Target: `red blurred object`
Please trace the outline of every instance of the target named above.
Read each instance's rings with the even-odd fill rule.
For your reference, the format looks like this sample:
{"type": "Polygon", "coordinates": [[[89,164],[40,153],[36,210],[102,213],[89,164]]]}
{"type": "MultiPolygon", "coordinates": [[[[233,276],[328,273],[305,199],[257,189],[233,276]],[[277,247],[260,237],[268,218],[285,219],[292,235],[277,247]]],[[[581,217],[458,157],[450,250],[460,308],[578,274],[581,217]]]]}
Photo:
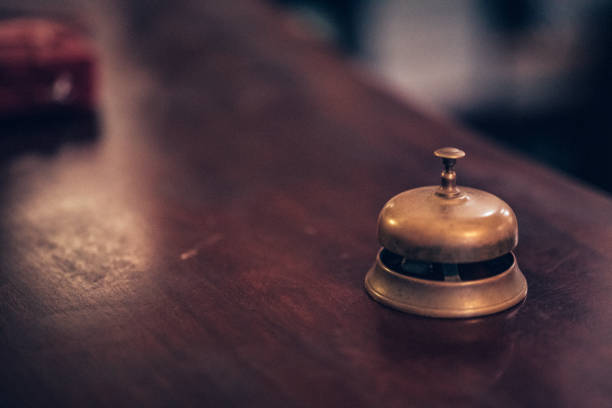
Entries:
{"type": "Polygon", "coordinates": [[[77,29],[69,25],[42,19],[13,19],[0,23],[0,115],[29,112],[49,109],[64,108],[93,109],[95,104],[95,54],[91,45],[85,36],[77,29]]]}

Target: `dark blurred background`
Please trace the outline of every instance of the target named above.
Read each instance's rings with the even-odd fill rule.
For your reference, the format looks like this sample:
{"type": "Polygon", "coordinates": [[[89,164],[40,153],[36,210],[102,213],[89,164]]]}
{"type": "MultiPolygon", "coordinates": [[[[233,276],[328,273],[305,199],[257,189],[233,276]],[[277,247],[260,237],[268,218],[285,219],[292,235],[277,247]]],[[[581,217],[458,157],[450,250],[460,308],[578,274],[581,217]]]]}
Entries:
{"type": "MultiPolygon", "coordinates": [[[[348,59],[369,71],[397,93],[429,110],[450,116],[465,126],[510,148],[517,150],[586,182],[612,192],[612,177],[608,176],[607,151],[611,149],[612,122],[608,107],[612,84],[612,1],[590,0],[376,0],[262,0],[294,17],[310,33],[335,47],[348,59]]],[[[94,76],[87,64],[94,66],[94,58],[73,44],[79,40],[57,40],[67,36],[38,28],[27,34],[11,34],[5,23],[20,14],[20,4],[11,7],[0,5],[0,21],[4,26],[0,48],[5,64],[0,64],[0,104],[25,106],[23,99],[25,89],[37,104],[88,107],[96,101],[89,84],[94,76]],[[13,60],[13,40],[16,36],[28,37],[26,55],[13,60]],[[48,48],[66,50],[58,57],[46,58],[48,48]],[[48,82],[36,84],[46,76],[48,82]],[[13,95],[4,91],[13,87],[13,95]],[[55,43],[68,44],[58,48],[55,43]]],[[[0,131],[6,134],[22,130],[20,123],[9,118],[8,131],[0,116],[0,131]]],[[[40,143],[35,140],[25,144],[30,148],[40,143]]],[[[47,118],[56,122],[58,116],[51,114],[47,118]]]]}
{"type": "Polygon", "coordinates": [[[605,152],[611,149],[612,120],[609,110],[612,81],[612,2],[591,0],[425,0],[268,0],[293,14],[315,35],[337,46],[346,57],[359,62],[401,94],[429,109],[451,116],[468,127],[509,147],[608,191],[612,191],[612,179],[607,174],[609,160],[605,152]]]}

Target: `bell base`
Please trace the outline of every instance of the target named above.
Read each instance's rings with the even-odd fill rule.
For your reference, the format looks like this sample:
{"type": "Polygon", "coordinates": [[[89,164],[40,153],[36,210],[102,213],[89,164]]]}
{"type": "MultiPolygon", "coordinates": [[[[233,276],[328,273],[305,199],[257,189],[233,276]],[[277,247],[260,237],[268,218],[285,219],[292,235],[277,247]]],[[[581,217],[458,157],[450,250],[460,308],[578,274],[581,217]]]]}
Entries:
{"type": "Polygon", "coordinates": [[[367,292],[374,300],[385,305],[401,311],[424,316],[444,318],[466,318],[487,315],[499,312],[514,306],[525,298],[527,294],[527,281],[518,266],[515,255],[511,252],[512,262],[510,267],[497,275],[481,279],[455,282],[422,279],[393,271],[382,262],[379,251],[375,263],[368,272],[365,279],[365,288],[367,292]]]}

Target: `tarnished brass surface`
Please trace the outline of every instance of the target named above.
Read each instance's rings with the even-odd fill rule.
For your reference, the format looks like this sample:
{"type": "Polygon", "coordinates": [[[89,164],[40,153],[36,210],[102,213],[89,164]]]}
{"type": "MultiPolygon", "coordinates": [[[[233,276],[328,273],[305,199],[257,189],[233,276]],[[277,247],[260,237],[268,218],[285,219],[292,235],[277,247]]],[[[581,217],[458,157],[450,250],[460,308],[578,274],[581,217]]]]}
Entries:
{"type": "Polygon", "coordinates": [[[386,203],[380,213],[378,224],[378,238],[381,245],[392,252],[410,259],[427,262],[450,263],[476,262],[494,258],[511,251],[518,244],[518,230],[516,218],[512,210],[505,202],[493,195],[480,190],[461,187],[462,196],[454,198],[445,198],[437,194],[438,186],[429,186],[406,191],[394,197],[386,203]]]}
{"type": "Polygon", "coordinates": [[[431,317],[462,318],[492,314],[506,309],[515,305],[525,298],[527,291],[527,283],[517,264],[515,256],[511,253],[513,260],[510,267],[500,274],[483,279],[459,282],[435,281],[408,276],[394,271],[387,267],[381,260],[379,251],[375,263],[366,275],[365,286],[368,293],[377,301],[398,310],[431,317]]]}
{"type": "Polygon", "coordinates": [[[374,265],[367,274],[365,282],[366,290],[375,300],[399,310],[427,316],[455,318],[487,315],[509,308],[525,298],[527,291],[527,284],[512,252],[518,243],[518,227],[516,217],[510,206],[494,195],[477,189],[457,186],[454,168],[457,159],[464,157],[465,153],[461,149],[447,147],[435,151],[433,155],[442,158],[444,167],[440,186],[427,186],[403,192],[390,199],[381,210],[378,221],[378,240],[383,248],[379,253],[374,265]],[[466,273],[474,268],[479,271],[476,276],[466,273]]]}
{"type": "Polygon", "coordinates": [[[438,149],[434,154],[443,159],[445,168],[441,176],[441,186],[432,186],[417,188],[403,192],[390,199],[381,210],[378,221],[378,240],[384,248],[409,259],[427,262],[450,263],[476,262],[494,258],[509,252],[518,244],[518,228],[515,214],[505,202],[491,194],[477,189],[455,186],[456,175],[453,170],[455,159],[465,156],[464,151],[454,148],[438,149]]]}

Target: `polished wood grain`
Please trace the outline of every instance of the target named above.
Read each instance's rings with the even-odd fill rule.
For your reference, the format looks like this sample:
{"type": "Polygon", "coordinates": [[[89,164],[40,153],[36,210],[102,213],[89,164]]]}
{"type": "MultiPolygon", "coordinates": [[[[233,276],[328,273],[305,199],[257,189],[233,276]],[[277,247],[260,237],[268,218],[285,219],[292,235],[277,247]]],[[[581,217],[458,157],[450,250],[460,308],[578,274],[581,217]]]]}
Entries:
{"type": "Polygon", "coordinates": [[[99,130],[86,117],[42,126],[13,124],[3,129],[4,151],[0,179],[0,406],[256,406],[303,407],[582,406],[611,406],[612,394],[612,200],[605,195],[493,145],[447,121],[435,119],[390,95],[337,57],[334,51],[308,38],[291,20],[259,3],[193,1],[142,6],[114,3],[106,9],[80,11],[90,23],[101,53],[103,102],[99,130]],[[420,318],[387,309],[367,298],[362,281],[376,254],[376,217],[385,200],[402,190],[438,182],[439,164],[431,152],[446,144],[463,148],[468,155],[457,167],[459,183],[495,193],[514,207],[519,223],[518,261],[530,285],[526,302],[508,312],[476,320],[440,320],[420,318]],[[57,142],[52,149],[19,148],[25,137],[57,142]]]}

